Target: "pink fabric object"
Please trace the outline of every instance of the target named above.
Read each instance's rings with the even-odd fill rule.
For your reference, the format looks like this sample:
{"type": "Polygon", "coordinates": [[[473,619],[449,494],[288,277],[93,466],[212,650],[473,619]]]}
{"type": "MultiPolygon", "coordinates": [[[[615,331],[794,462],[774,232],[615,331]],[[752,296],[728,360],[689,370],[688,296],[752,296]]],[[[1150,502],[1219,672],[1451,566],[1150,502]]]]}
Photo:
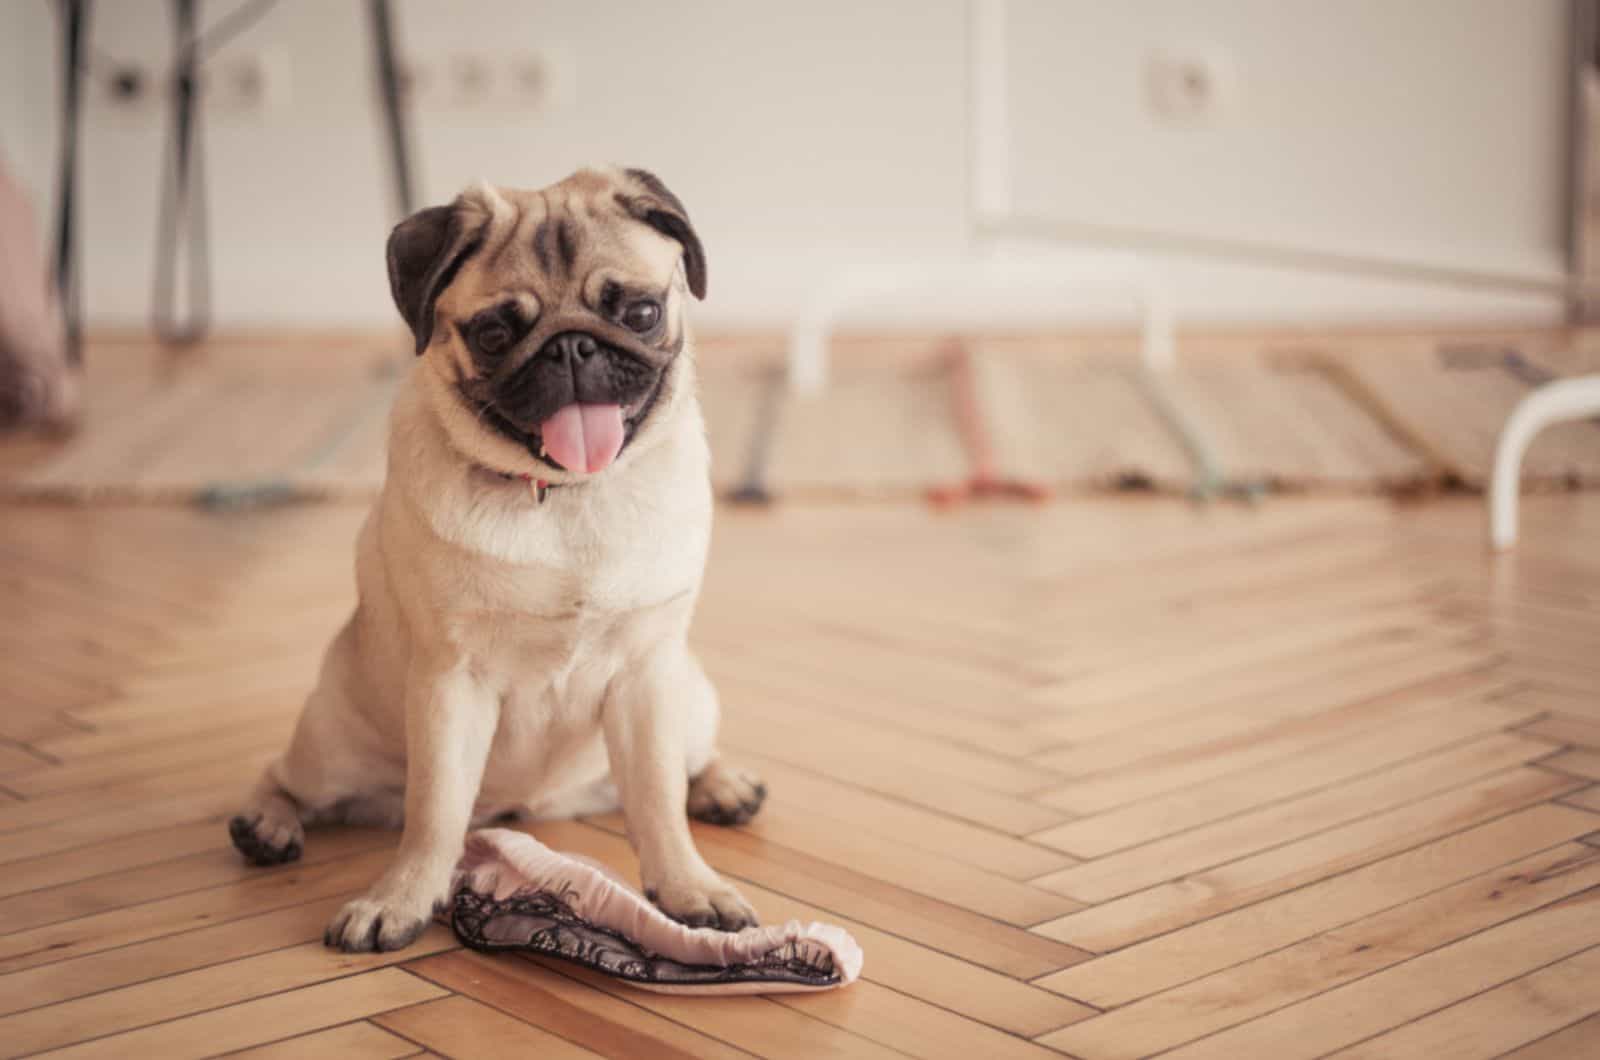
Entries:
{"type": "Polygon", "coordinates": [[[820,990],[846,985],[859,977],[864,955],[852,937],[840,927],[795,921],[729,933],[707,928],[691,928],[670,919],[603,865],[586,858],[553,851],[528,834],[506,829],[483,829],[470,834],[456,873],[451,911],[451,926],[464,945],[484,951],[517,950],[567,959],[651,991],[691,994],[755,994],[820,990]]]}
{"type": "Polygon", "coordinates": [[[67,427],[77,420],[82,402],[80,375],[67,364],[64,328],[44,260],[39,256],[37,235],[31,208],[20,183],[0,163],[0,429],[22,426],[67,427]]]}

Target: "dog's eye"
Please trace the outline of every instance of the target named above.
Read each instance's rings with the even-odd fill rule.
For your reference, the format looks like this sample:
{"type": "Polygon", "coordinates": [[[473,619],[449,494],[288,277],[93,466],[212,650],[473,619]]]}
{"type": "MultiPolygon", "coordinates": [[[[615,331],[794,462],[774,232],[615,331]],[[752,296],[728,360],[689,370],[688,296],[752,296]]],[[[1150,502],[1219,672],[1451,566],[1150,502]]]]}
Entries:
{"type": "Polygon", "coordinates": [[[648,300],[641,300],[631,304],[624,309],[621,318],[623,325],[635,332],[642,333],[647,332],[656,326],[661,316],[661,307],[658,303],[648,300]]]}
{"type": "Polygon", "coordinates": [[[515,337],[510,327],[502,321],[490,319],[473,330],[473,346],[482,354],[492,356],[500,355],[511,345],[515,337]]]}

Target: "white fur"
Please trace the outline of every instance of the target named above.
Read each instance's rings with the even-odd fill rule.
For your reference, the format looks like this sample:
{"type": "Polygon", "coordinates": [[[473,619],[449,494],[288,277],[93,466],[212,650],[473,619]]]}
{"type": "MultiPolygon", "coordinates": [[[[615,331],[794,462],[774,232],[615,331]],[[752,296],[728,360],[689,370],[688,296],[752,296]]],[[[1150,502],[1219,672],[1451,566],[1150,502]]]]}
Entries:
{"type": "Polygon", "coordinates": [[[548,817],[623,806],[645,884],[674,916],[711,912],[726,925],[751,915],[747,904],[706,866],[693,846],[684,810],[688,780],[713,762],[718,710],[716,695],[685,642],[708,547],[712,505],[706,444],[687,347],[670,370],[657,406],[611,468],[591,477],[544,471],[556,486],[540,505],[527,484],[491,472],[541,473],[527,452],[477,424],[431,356],[418,359],[392,413],[388,482],[361,532],[357,550],[358,608],[331,646],[287,753],[267,771],[248,815],[259,838],[299,837],[300,821],[323,817],[405,823],[396,861],[366,896],[347,905],[330,927],[329,941],[353,949],[404,946],[443,898],[469,822],[508,812],[548,817]]]}

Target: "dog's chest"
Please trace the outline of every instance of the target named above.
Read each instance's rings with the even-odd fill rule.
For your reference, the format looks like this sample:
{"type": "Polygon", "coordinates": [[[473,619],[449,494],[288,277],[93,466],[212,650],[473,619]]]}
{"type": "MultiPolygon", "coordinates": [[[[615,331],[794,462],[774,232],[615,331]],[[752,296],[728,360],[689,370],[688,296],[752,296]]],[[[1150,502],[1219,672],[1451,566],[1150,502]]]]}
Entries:
{"type": "Polygon", "coordinates": [[[673,511],[621,512],[599,499],[551,496],[544,505],[517,513],[503,523],[478,525],[480,539],[456,592],[438,592],[437,597],[465,603],[455,614],[454,635],[492,683],[516,689],[553,689],[564,698],[587,698],[587,685],[604,683],[616,662],[648,651],[653,641],[682,639],[703,567],[708,534],[706,518],[673,518],[673,511]]]}
{"type": "MultiPolygon", "coordinates": [[[[476,646],[472,662],[499,694],[499,720],[483,783],[484,797],[491,802],[536,803],[543,795],[592,781],[606,770],[601,718],[606,695],[621,668],[632,664],[657,641],[683,636],[691,598],[652,607],[618,610],[593,594],[588,581],[548,571],[538,578],[544,611],[510,610],[478,614],[465,639],[476,646]]],[[[533,594],[513,594],[526,601],[533,594]]]]}
{"type": "Polygon", "coordinates": [[[650,608],[699,586],[708,542],[707,520],[672,511],[620,511],[603,500],[557,497],[553,494],[544,505],[511,513],[473,528],[475,561],[473,593],[488,609],[541,616],[573,636],[603,634],[607,626],[640,609],[650,608]]]}

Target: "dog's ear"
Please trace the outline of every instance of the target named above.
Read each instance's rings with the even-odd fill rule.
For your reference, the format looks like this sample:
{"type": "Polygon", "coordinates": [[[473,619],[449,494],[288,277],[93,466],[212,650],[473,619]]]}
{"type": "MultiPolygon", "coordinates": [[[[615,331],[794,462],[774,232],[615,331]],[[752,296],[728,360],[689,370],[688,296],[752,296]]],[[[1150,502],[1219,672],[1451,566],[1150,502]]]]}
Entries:
{"type": "Polygon", "coordinates": [[[470,222],[460,200],[450,205],[426,208],[403,221],[393,229],[387,244],[387,261],[392,296],[401,315],[415,336],[416,354],[421,355],[430,344],[434,326],[434,306],[439,295],[449,284],[467,258],[478,247],[481,225],[470,222]]]}
{"type": "Polygon", "coordinates": [[[691,291],[698,300],[706,297],[706,265],[703,247],[682,203],[654,174],[642,169],[626,169],[624,173],[629,187],[617,194],[618,202],[629,214],[675,240],[682,246],[686,277],[691,291]]]}

